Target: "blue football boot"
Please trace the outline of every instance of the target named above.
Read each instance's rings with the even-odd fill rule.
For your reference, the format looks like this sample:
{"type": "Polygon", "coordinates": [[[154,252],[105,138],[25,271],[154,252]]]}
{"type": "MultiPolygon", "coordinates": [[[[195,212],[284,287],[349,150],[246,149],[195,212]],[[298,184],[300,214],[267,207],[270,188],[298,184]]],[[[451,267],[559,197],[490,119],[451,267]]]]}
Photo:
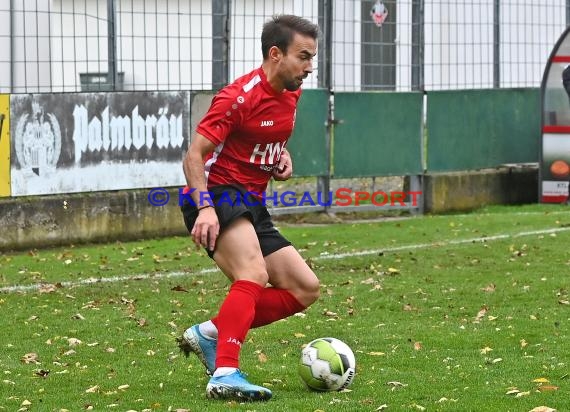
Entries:
{"type": "Polygon", "coordinates": [[[190,352],[194,352],[205,367],[208,375],[212,375],[215,370],[216,351],[217,345],[217,340],[204,336],[199,330],[198,325],[194,325],[185,331],[182,337],[177,339],[179,348],[188,358],[190,352]]]}
{"type": "Polygon", "coordinates": [[[206,387],[206,393],[208,398],[223,399],[231,399],[241,401],[263,401],[268,400],[272,397],[272,393],[269,389],[249,383],[246,379],[245,374],[238,369],[233,373],[229,375],[217,377],[212,377],[206,387]]]}

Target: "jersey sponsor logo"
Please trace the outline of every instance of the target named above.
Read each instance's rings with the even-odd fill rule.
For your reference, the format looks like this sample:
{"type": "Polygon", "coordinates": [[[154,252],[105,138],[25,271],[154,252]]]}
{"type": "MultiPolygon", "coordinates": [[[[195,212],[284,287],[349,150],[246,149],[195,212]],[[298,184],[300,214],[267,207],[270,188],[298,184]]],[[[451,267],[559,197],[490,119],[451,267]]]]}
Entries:
{"type": "Polygon", "coordinates": [[[263,127],[269,127],[274,125],[274,121],[272,120],[262,120],[260,126],[263,127]]]}
{"type": "Polygon", "coordinates": [[[254,148],[250,157],[250,163],[257,163],[263,165],[267,164],[272,165],[279,160],[282,151],[284,147],[284,143],[278,142],[273,143],[266,143],[262,150],[262,144],[256,144],[254,148]],[[255,161],[259,158],[259,162],[255,161]]]}

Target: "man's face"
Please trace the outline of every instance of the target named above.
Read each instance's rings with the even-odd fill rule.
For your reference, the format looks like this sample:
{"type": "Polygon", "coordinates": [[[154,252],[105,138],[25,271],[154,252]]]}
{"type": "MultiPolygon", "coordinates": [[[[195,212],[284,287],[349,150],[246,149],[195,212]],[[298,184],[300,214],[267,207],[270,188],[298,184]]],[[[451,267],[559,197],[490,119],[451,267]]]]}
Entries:
{"type": "Polygon", "coordinates": [[[282,55],[279,67],[279,74],[285,90],[294,91],[300,88],[304,80],[313,70],[313,60],[317,51],[317,45],[316,40],[310,37],[295,33],[292,43],[288,46],[287,54],[282,55]]]}

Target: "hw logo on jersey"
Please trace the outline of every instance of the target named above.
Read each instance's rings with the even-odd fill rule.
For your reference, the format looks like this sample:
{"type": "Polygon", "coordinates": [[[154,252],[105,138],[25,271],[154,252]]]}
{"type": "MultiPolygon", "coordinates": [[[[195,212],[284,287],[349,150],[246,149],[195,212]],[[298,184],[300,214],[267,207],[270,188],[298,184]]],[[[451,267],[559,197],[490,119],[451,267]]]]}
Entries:
{"type": "Polygon", "coordinates": [[[262,144],[256,144],[254,148],[250,157],[250,163],[265,165],[266,164],[272,165],[278,161],[284,148],[284,143],[278,142],[273,143],[267,143],[262,150],[262,144]],[[259,163],[255,160],[259,157],[259,163]]]}
{"type": "Polygon", "coordinates": [[[274,121],[272,120],[264,120],[262,121],[261,122],[260,127],[269,127],[274,125],[274,121]]]}

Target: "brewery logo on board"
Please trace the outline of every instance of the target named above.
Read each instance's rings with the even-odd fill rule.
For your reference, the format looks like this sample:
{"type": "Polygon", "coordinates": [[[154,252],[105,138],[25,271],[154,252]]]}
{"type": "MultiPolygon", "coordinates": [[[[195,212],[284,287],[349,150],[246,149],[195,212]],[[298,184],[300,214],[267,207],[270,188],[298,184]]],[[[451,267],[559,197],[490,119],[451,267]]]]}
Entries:
{"type": "Polygon", "coordinates": [[[54,171],[61,152],[61,131],[57,118],[51,113],[45,113],[43,107],[32,101],[32,113],[25,113],[20,116],[16,127],[14,140],[16,155],[22,169],[30,170],[37,175],[47,176],[54,171]]]}

